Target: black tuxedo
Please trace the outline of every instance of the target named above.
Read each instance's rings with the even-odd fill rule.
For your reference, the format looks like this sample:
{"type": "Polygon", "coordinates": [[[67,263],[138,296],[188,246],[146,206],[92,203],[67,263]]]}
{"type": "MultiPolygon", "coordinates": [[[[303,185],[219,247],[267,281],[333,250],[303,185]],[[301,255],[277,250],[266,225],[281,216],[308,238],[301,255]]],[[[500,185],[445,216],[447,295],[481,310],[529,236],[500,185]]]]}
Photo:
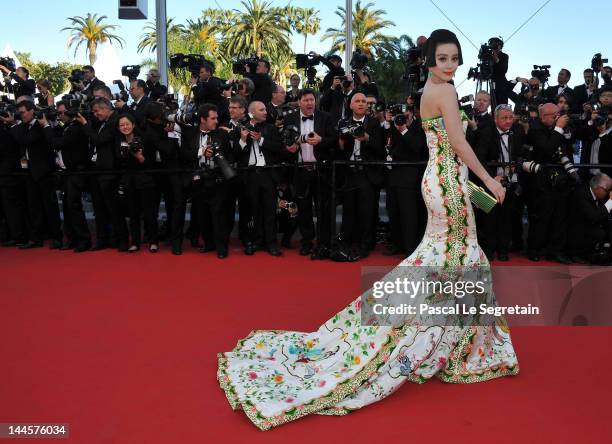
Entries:
{"type": "MultiPolygon", "coordinates": [[[[203,139],[202,132],[196,127],[186,132],[183,150],[183,158],[195,169],[201,170],[192,176],[192,204],[195,212],[198,228],[202,235],[206,247],[215,248],[219,252],[228,251],[229,238],[234,224],[228,219],[228,201],[230,185],[213,159],[200,165],[206,158],[198,155],[203,139]]],[[[217,129],[207,133],[207,145],[217,142],[221,153],[230,165],[233,160],[233,152],[226,131],[217,129]]]]}
{"type": "MultiPolygon", "coordinates": [[[[109,225],[112,223],[114,237],[120,247],[127,247],[128,233],[126,222],[121,210],[118,193],[119,179],[117,175],[112,173],[93,176],[89,184],[91,189],[96,223],[96,233],[97,243],[101,245],[109,245],[109,225]]],[[[106,122],[97,122],[94,127],[89,121],[83,128],[90,141],[90,150],[91,168],[100,171],[113,171],[118,165],[119,141],[117,128],[118,114],[114,112],[106,122]]]]}
{"type": "Polygon", "coordinates": [[[276,247],[276,214],[277,202],[276,187],[279,182],[279,174],[276,168],[266,168],[249,166],[250,152],[263,154],[266,166],[276,165],[281,159],[283,149],[278,131],[273,125],[262,123],[260,125],[263,142],[258,149],[250,137],[243,148],[239,142],[233,144],[239,150],[236,154],[239,167],[248,169],[243,175],[243,182],[246,186],[246,192],[251,216],[254,220],[254,229],[247,235],[249,242],[261,245],[268,248],[276,247]]]}
{"type": "MultiPolygon", "coordinates": [[[[538,174],[528,174],[526,177],[529,189],[528,201],[529,217],[529,230],[528,239],[530,252],[539,254],[545,250],[547,255],[552,256],[560,254],[565,247],[566,243],[568,214],[568,189],[562,180],[552,180],[551,173],[557,173],[559,179],[567,178],[565,174],[561,168],[547,168],[538,174]]],[[[563,135],[551,128],[544,127],[541,123],[537,122],[529,130],[528,139],[533,147],[531,158],[538,163],[554,163],[558,162],[555,152],[559,146],[563,147],[565,143],[563,135]]]]}
{"type": "MultiPolygon", "coordinates": [[[[389,217],[390,232],[393,249],[401,250],[406,254],[412,253],[418,244],[421,228],[423,228],[424,204],[420,189],[423,169],[418,166],[394,166],[387,168],[387,199],[386,204],[389,217]]],[[[395,162],[414,162],[427,160],[428,155],[425,135],[419,120],[414,120],[403,136],[394,126],[389,129],[388,136],[388,160],[395,162]]]]}
{"type": "Polygon", "coordinates": [[[29,96],[33,98],[35,92],[36,86],[36,82],[32,79],[28,79],[24,80],[19,77],[16,73],[11,73],[10,77],[17,83],[12,85],[11,84],[15,100],[21,96],[29,96]]]}
{"type": "Polygon", "coordinates": [[[153,83],[147,79],[146,83],[148,91],[147,96],[150,100],[155,101],[167,93],[167,86],[163,85],[158,82],[153,83]]]}
{"type": "MultiPolygon", "coordinates": [[[[560,85],[555,85],[553,86],[549,86],[544,92],[544,96],[547,97],[552,100],[557,98],[559,94],[558,92],[559,90],[560,85]]],[[[565,89],[563,90],[563,94],[567,95],[573,103],[574,97],[574,90],[568,86],[566,85],[565,89]]]]}
{"type": "Polygon", "coordinates": [[[206,81],[200,81],[193,87],[194,99],[197,104],[200,105],[207,103],[217,105],[221,102],[222,82],[220,78],[212,76],[206,81]]]}
{"type": "Polygon", "coordinates": [[[24,185],[23,178],[12,174],[20,171],[20,158],[21,158],[19,146],[10,127],[4,124],[0,124],[0,205],[3,209],[6,216],[9,234],[9,239],[21,242],[27,241],[27,235],[25,222],[27,208],[25,204],[25,198],[22,191],[24,185]]]}
{"type": "Polygon", "coordinates": [[[594,198],[587,183],[583,183],[576,187],[570,195],[570,212],[568,245],[572,254],[583,258],[587,258],[594,252],[595,244],[599,242],[609,240],[610,232],[609,214],[605,206],[601,202],[597,202],[594,198]]]}
{"type": "MultiPolygon", "coordinates": [[[[502,205],[496,205],[490,213],[484,215],[482,219],[484,239],[483,246],[488,253],[493,254],[496,250],[501,254],[508,254],[511,240],[517,249],[522,248],[522,211],[524,206],[522,192],[516,193],[519,188],[507,189],[505,201],[502,205]]],[[[507,146],[505,146],[498,128],[494,125],[486,129],[481,136],[477,148],[481,161],[485,162],[485,166],[492,177],[497,177],[499,167],[486,165],[490,162],[501,162],[505,159],[502,155],[504,147],[507,150],[509,161],[515,161],[523,155],[522,148],[525,137],[522,127],[518,124],[514,124],[511,128],[507,146]]],[[[520,186],[524,175],[521,171],[517,171],[520,186]]],[[[508,172],[510,181],[513,174],[505,169],[503,176],[508,172]]]]}
{"type": "MultiPolygon", "coordinates": [[[[62,178],[62,187],[65,194],[63,202],[64,224],[64,233],[72,246],[89,246],[92,241],[83,209],[81,196],[87,187],[87,179],[85,175],[69,174],[62,178]]],[[[62,127],[58,127],[54,130],[46,127],[47,136],[52,147],[60,153],[67,172],[80,171],[86,169],[89,163],[88,138],[82,126],[74,120],[62,127]]]]}
{"type": "MultiPolygon", "coordinates": [[[[319,246],[329,247],[331,243],[331,228],[330,223],[331,215],[330,203],[331,187],[329,170],[321,168],[317,170],[307,166],[295,169],[293,179],[296,201],[299,209],[297,217],[302,239],[302,244],[308,245],[312,244],[315,234],[313,219],[313,204],[318,208],[317,223],[318,230],[316,238],[319,246]]],[[[313,115],[313,131],[322,138],[321,142],[313,147],[313,154],[317,162],[330,160],[337,144],[337,135],[330,114],[316,110],[313,115]]],[[[284,126],[293,125],[300,130],[302,123],[302,115],[298,112],[285,117],[284,126]]],[[[301,146],[296,153],[284,152],[288,162],[297,164],[302,162],[301,146]]]]}
{"type": "Polygon", "coordinates": [[[508,91],[509,85],[506,76],[508,69],[509,58],[507,54],[500,51],[498,54],[499,61],[493,64],[492,80],[495,82],[495,105],[506,104],[508,100],[508,91]]]}
{"type": "Polygon", "coordinates": [[[575,87],[573,91],[573,97],[572,112],[577,113],[582,113],[583,109],[582,108],[583,104],[588,103],[590,99],[596,92],[594,92],[589,96],[587,87],[584,83],[575,87]]]}
{"type": "Polygon", "coordinates": [[[50,147],[45,131],[37,122],[32,124],[21,123],[12,128],[13,134],[20,147],[20,155],[22,159],[26,159],[29,166],[29,174],[26,178],[26,186],[28,201],[28,209],[31,225],[30,240],[36,242],[42,242],[45,223],[53,240],[62,240],[61,225],[56,190],[56,179],[52,174],[54,170],[54,154],[50,147]]]}
{"type": "MultiPolygon", "coordinates": [[[[365,166],[355,165],[346,168],[346,178],[343,195],[344,196],[342,228],[343,238],[348,242],[359,241],[362,255],[366,253],[374,246],[374,215],[377,207],[376,194],[376,188],[382,184],[384,179],[382,166],[365,166]]],[[[365,130],[369,137],[369,142],[360,142],[360,154],[361,160],[381,161],[386,157],[382,139],[383,135],[379,122],[369,116],[365,116],[364,124],[365,130]]],[[[339,149],[339,157],[350,161],[355,147],[355,139],[349,135],[344,141],[344,147],[339,149]]],[[[339,127],[343,126],[345,122],[340,122],[339,127]]]]}
{"type": "Polygon", "coordinates": [[[146,120],[145,111],[146,105],[152,101],[147,96],[143,96],[138,103],[134,101],[129,105],[124,105],[121,111],[121,114],[128,113],[133,115],[136,120],[137,124],[141,128],[145,126],[146,120]]]}
{"type": "Polygon", "coordinates": [[[102,81],[96,77],[94,77],[91,81],[86,84],[84,88],[81,92],[89,97],[93,97],[93,90],[99,86],[105,86],[105,82],[102,81]]]}
{"type": "Polygon", "coordinates": [[[244,76],[250,78],[254,83],[255,89],[251,97],[251,101],[260,101],[264,103],[268,103],[271,99],[273,90],[275,85],[272,79],[269,74],[248,73],[244,76]]]}
{"type": "Polygon", "coordinates": [[[330,114],[335,125],[343,117],[343,109],[345,118],[349,118],[351,115],[350,105],[352,97],[357,91],[354,89],[347,95],[341,90],[329,88],[321,97],[320,108],[330,114]]]}

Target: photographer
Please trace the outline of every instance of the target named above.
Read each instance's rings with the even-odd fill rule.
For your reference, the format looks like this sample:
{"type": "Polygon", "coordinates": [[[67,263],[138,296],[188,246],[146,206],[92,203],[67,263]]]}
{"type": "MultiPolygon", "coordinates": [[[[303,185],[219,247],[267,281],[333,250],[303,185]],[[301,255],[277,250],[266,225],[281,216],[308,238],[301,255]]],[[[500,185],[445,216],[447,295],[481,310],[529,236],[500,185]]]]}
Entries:
{"type": "Polygon", "coordinates": [[[199,76],[197,83],[193,89],[194,100],[197,106],[207,103],[217,105],[221,102],[222,82],[219,78],[213,76],[214,70],[213,66],[206,62],[200,67],[199,76]]]}
{"type": "Polygon", "coordinates": [[[128,232],[126,223],[121,210],[118,191],[119,179],[113,171],[117,165],[118,149],[119,143],[117,130],[118,126],[118,114],[113,109],[111,102],[105,98],[100,97],[91,101],[91,112],[96,121],[90,122],[80,113],[76,116],[76,121],[83,126],[83,130],[90,140],[90,149],[88,154],[91,168],[105,173],[93,176],[90,185],[96,225],[96,243],[91,251],[106,249],[110,247],[110,234],[108,229],[111,224],[117,247],[120,252],[126,252],[128,248],[128,232]]]}
{"type": "Polygon", "coordinates": [[[253,81],[254,87],[251,97],[252,101],[260,101],[267,104],[271,99],[272,94],[274,87],[274,83],[269,74],[270,64],[267,60],[262,60],[258,60],[256,69],[254,73],[250,72],[251,67],[247,63],[245,66],[246,71],[245,76],[253,81]]]}
{"type": "Polygon", "coordinates": [[[511,90],[508,91],[508,95],[514,102],[517,108],[526,108],[530,105],[539,105],[548,101],[541,87],[540,79],[533,77],[528,80],[524,78],[517,77],[516,82],[522,84],[520,95],[511,90]]]}
{"type": "Polygon", "coordinates": [[[22,169],[27,170],[28,174],[25,178],[28,210],[31,225],[29,241],[20,248],[33,248],[42,246],[45,226],[52,240],[50,249],[61,249],[63,240],[56,190],[56,181],[53,175],[55,168],[52,154],[45,131],[52,130],[44,118],[35,119],[35,108],[33,102],[23,101],[17,104],[17,111],[22,122],[11,129],[13,136],[19,145],[22,169]]]}
{"type": "Polygon", "coordinates": [[[95,76],[95,70],[91,65],[87,65],[82,67],[83,73],[83,77],[84,77],[82,93],[92,98],[94,89],[99,86],[103,86],[106,84],[95,76]]]}
{"type": "Polygon", "coordinates": [[[332,55],[328,57],[323,57],[316,53],[314,54],[317,59],[329,69],[323,80],[320,87],[320,92],[323,93],[327,92],[329,89],[333,87],[332,84],[335,78],[345,76],[345,71],[342,67],[342,58],[337,55],[332,55]]]}
{"type": "MultiPolygon", "coordinates": [[[[387,166],[386,189],[386,206],[388,214],[391,242],[384,254],[389,255],[402,254],[406,256],[411,254],[418,244],[421,225],[419,208],[424,206],[420,190],[422,172],[419,166],[403,166],[394,165],[387,166]]],[[[386,160],[392,162],[413,162],[426,160],[428,156],[425,134],[421,126],[421,122],[415,119],[413,111],[409,109],[402,114],[398,114],[393,117],[392,126],[388,131],[386,147],[387,153],[386,160]]]]}
{"type": "Polygon", "coordinates": [[[494,81],[495,89],[495,104],[507,104],[508,100],[508,91],[509,87],[506,75],[508,68],[509,58],[507,54],[502,51],[503,45],[503,41],[499,38],[493,37],[488,41],[488,45],[492,48],[493,63],[491,79],[494,81]]]}
{"type": "Polygon", "coordinates": [[[54,105],[54,98],[50,91],[50,84],[48,80],[44,79],[37,82],[36,85],[40,93],[35,94],[37,101],[37,106],[41,108],[49,107],[54,105]]]}
{"type": "Polygon", "coordinates": [[[0,65],[0,69],[4,74],[4,75],[9,77],[17,83],[11,85],[12,91],[16,99],[22,96],[28,96],[32,101],[35,93],[36,85],[34,80],[29,78],[29,70],[23,66],[16,69],[15,72],[11,72],[7,67],[0,65]]]}
{"type": "MultiPolygon", "coordinates": [[[[514,166],[503,166],[493,167],[487,166],[490,175],[507,188],[506,197],[503,204],[496,205],[490,213],[484,215],[484,240],[483,244],[486,255],[490,260],[494,259],[496,252],[499,261],[509,261],[510,242],[514,239],[513,232],[517,224],[522,225],[522,212],[516,210],[523,207],[519,202],[522,197],[521,170],[514,166]]],[[[505,104],[501,104],[496,107],[494,114],[494,124],[483,131],[479,139],[477,150],[481,154],[483,163],[494,162],[506,163],[515,162],[522,157],[522,148],[525,136],[521,125],[515,122],[512,106],[505,104]]],[[[522,245],[514,245],[515,249],[520,249],[522,245]]]]}
{"type": "MultiPolygon", "coordinates": [[[[164,108],[162,104],[157,102],[149,102],[144,110],[145,124],[142,135],[145,148],[150,146],[151,157],[155,155],[155,166],[163,170],[188,169],[191,165],[181,157],[181,129],[179,125],[172,122],[164,121],[164,108]]],[[[156,185],[154,207],[153,213],[157,219],[162,191],[164,196],[170,242],[172,246],[172,253],[176,255],[182,254],[183,231],[185,220],[185,213],[188,188],[191,182],[191,174],[186,173],[153,174],[153,180],[156,185]]]]}
{"type": "Polygon", "coordinates": [[[581,184],[571,193],[569,231],[568,242],[573,261],[577,263],[591,263],[601,265],[597,259],[597,255],[602,253],[607,256],[607,266],[609,262],[609,251],[603,250],[603,245],[610,242],[611,225],[610,212],[612,208],[612,180],[607,174],[599,173],[592,177],[588,183],[581,184]]]}
{"type": "Polygon", "coordinates": [[[312,163],[331,160],[336,141],[337,134],[330,116],[325,112],[316,110],[316,101],[314,89],[305,88],[299,93],[298,100],[300,112],[288,115],[284,121],[284,128],[293,127],[299,129],[299,138],[289,146],[284,146],[289,155],[289,161],[302,167],[295,169],[293,180],[296,200],[299,210],[297,214],[298,224],[302,237],[301,242],[300,255],[305,256],[312,254],[313,259],[322,259],[328,256],[331,242],[329,187],[329,178],[324,170],[319,169],[323,190],[319,190],[316,167],[312,163]],[[313,205],[319,209],[318,225],[320,230],[317,234],[317,246],[313,254],[315,227],[313,221],[313,205]]]}
{"type": "MultiPolygon", "coordinates": [[[[529,259],[533,261],[538,261],[541,253],[546,253],[547,259],[566,264],[571,263],[563,253],[566,244],[568,212],[567,202],[571,178],[561,166],[551,168],[542,168],[542,172],[528,174],[529,188],[531,192],[528,200],[529,220],[529,233],[528,237],[529,259]]],[[[569,115],[560,115],[558,106],[551,103],[545,103],[539,109],[539,121],[529,131],[529,140],[533,148],[531,160],[539,164],[552,163],[558,163],[561,155],[568,155],[564,137],[564,129],[569,121],[569,115]]]]}
{"type": "Polygon", "coordinates": [[[8,247],[13,246],[21,247],[26,244],[28,235],[26,229],[26,215],[27,209],[23,193],[24,183],[22,177],[15,175],[21,168],[20,161],[21,157],[20,152],[20,148],[15,138],[12,128],[15,124],[14,118],[10,110],[0,114],[0,205],[3,209],[8,227],[8,240],[1,245],[8,247]]]}
{"type": "Polygon", "coordinates": [[[115,105],[120,115],[131,114],[135,119],[138,126],[142,128],[145,123],[145,109],[150,100],[147,96],[146,83],[140,79],[130,79],[129,93],[133,101],[128,105],[122,100],[116,100],[115,105]]]}
{"type": "Polygon", "coordinates": [[[134,116],[130,114],[123,114],[118,118],[119,144],[118,161],[120,168],[129,171],[121,177],[121,183],[124,187],[127,199],[131,242],[127,252],[133,253],[140,249],[141,239],[141,214],[143,217],[149,244],[149,251],[155,254],[158,250],[157,208],[155,204],[156,196],[155,184],[151,174],[140,172],[152,168],[155,158],[154,147],[145,145],[143,139],[142,134],[134,116]]]}
{"type": "Polygon", "coordinates": [[[352,76],[348,75],[349,76],[338,76],[334,77],[331,87],[322,95],[320,105],[321,109],[331,115],[333,121],[337,122],[341,119],[343,119],[350,115],[350,105],[352,97],[355,93],[354,84],[352,76]]]}
{"type": "Polygon", "coordinates": [[[167,87],[159,82],[160,78],[159,70],[155,69],[150,69],[147,75],[146,85],[147,97],[152,101],[156,101],[161,97],[167,94],[167,87]]]}
{"type": "MultiPolygon", "coordinates": [[[[342,227],[342,236],[349,244],[354,241],[359,243],[359,257],[367,257],[374,244],[374,220],[373,216],[377,203],[375,199],[375,189],[383,183],[382,169],[377,166],[368,166],[350,165],[346,170],[346,180],[344,188],[342,227]]],[[[340,136],[339,141],[340,156],[344,159],[353,161],[372,160],[384,160],[385,154],[384,147],[381,137],[380,123],[376,120],[367,116],[367,104],[365,94],[356,92],[351,98],[351,119],[344,120],[339,123],[340,136]]]]}
{"type": "MultiPolygon", "coordinates": [[[[245,188],[240,180],[231,180],[229,185],[228,198],[228,222],[232,227],[235,221],[236,207],[236,202],[238,201],[239,222],[238,237],[245,247],[248,242],[248,228],[247,223],[250,218],[249,211],[248,198],[245,188]]],[[[246,123],[247,101],[241,96],[235,96],[229,99],[229,121],[221,123],[220,129],[227,131],[232,152],[235,153],[239,151],[240,127],[246,123]]]]}
{"type": "Polygon", "coordinates": [[[567,85],[571,77],[570,71],[564,68],[560,70],[558,77],[558,85],[553,86],[549,86],[544,93],[544,96],[551,100],[551,101],[557,98],[559,95],[564,94],[572,99],[574,94],[574,90],[567,85]]]}
{"type": "Polygon", "coordinates": [[[356,90],[363,93],[367,96],[373,96],[378,98],[378,88],[376,84],[371,81],[371,77],[369,73],[363,71],[363,69],[355,69],[355,74],[357,81],[357,85],[356,90]]]}
{"type": "Polygon", "coordinates": [[[286,93],[284,89],[281,85],[275,85],[272,95],[271,101],[266,105],[267,111],[267,123],[273,124],[279,128],[282,127],[282,117],[281,113],[282,107],[285,101],[286,93]]]}
{"type": "MultiPolygon", "coordinates": [[[[609,113],[612,109],[612,86],[605,86],[601,88],[599,97],[600,101],[595,107],[591,113],[584,132],[585,147],[581,157],[585,162],[593,164],[608,164],[612,163],[612,151],[610,139],[610,129],[612,126],[612,120],[609,113]]],[[[604,168],[605,169],[592,168],[589,174],[595,174],[602,172],[611,175],[612,169],[604,168]]]]}
{"type": "Polygon", "coordinates": [[[578,86],[574,88],[574,96],[573,107],[572,112],[577,113],[581,113],[584,109],[585,104],[589,103],[594,94],[597,90],[597,79],[594,75],[594,71],[590,68],[586,68],[583,73],[584,80],[584,84],[578,86]]]}
{"type": "Polygon", "coordinates": [[[245,251],[245,255],[253,255],[256,249],[265,248],[271,256],[278,256],[282,254],[277,245],[276,210],[277,206],[276,187],[279,180],[277,171],[273,168],[265,168],[275,165],[279,160],[282,148],[278,131],[275,126],[266,123],[267,113],[264,103],[257,101],[252,101],[248,109],[251,120],[247,127],[241,128],[238,157],[238,166],[247,170],[243,178],[249,202],[251,216],[249,222],[250,231],[245,251]]]}
{"type": "Polygon", "coordinates": [[[255,90],[255,86],[253,82],[250,78],[243,78],[237,82],[236,87],[237,88],[236,95],[242,97],[247,103],[247,104],[251,102],[252,98],[251,98],[255,90]]]}
{"type": "Polygon", "coordinates": [[[297,74],[292,74],[290,78],[290,89],[286,92],[285,103],[291,106],[298,106],[298,97],[300,93],[301,89],[299,87],[301,80],[300,76],[297,74]]]}
{"type": "Polygon", "coordinates": [[[86,170],[89,162],[88,155],[88,146],[89,140],[82,127],[75,119],[78,109],[71,109],[68,102],[60,101],[57,105],[57,113],[60,124],[49,134],[51,147],[57,151],[61,166],[68,174],[62,177],[64,196],[63,202],[64,230],[68,242],[66,249],[72,248],[75,252],[80,253],[88,250],[91,246],[91,237],[83,208],[81,196],[87,190],[87,177],[79,174],[69,174],[86,170]]]}
{"type": "Polygon", "coordinates": [[[192,203],[195,207],[199,228],[204,240],[204,247],[200,250],[202,253],[216,250],[218,258],[223,259],[227,257],[230,234],[234,223],[230,224],[227,215],[229,191],[228,174],[225,164],[220,163],[218,156],[222,156],[228,166],[232,161],[232,155],[227,132],[217,128],[218,124],[218,115],[216,107],[211,104],[204,104],[198,108],[199,124],[186,133],[183,141],[184,145],[182,149],[186,158],[197,169],[202,169],[192,175],[192,203]]]}
{"type": "Polygon", "coordinates": [[[476,95],[474,99],[473,112],[473,116],[467,116],[471,117],[468,121],[468,128],[466,134],[466,138],[472,146],[476,146],[479,133],[485,128],[494,126],[493,116],[489,113],[489,109],[491,102],[491,97],[489,93],[485,91],[479,91],[476,95]]]}

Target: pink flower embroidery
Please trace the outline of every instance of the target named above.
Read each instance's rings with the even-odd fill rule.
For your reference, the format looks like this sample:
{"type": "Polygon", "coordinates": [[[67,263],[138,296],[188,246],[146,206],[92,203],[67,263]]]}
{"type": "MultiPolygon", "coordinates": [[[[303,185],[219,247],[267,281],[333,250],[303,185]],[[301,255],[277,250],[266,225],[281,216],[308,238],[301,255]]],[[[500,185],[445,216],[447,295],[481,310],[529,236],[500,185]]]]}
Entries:
{"type": "Polygon", "coordinates": [[[288,403],[292,403],[294,400],[293,398],[289,397],[284,400],[288,403]]]}
{"type": "Polygon", "coordinates": [[[257,379],[258,376],[257,375],[255,372],[249,372],[248,374],[248,378],[251,380],[257,379]]]}
{"type": "Polygon", "coordinates": [[[362,300],[360,299],[357,301],[356,302],[355,307],[357,311],[360,311],[362,306],[362,300]]]}
{"type": "Polygon", "coordinates": [[[324,387],[326,385],[326,381],[324,380],[320,380],[318,383],[318,387],[324,387]]]}
{"type": "Polygon", "coordinates": [[[444,357],[440,357],[439,360],[439,364],[441,368],[445,366],[446,362],[446,358],[444,357]]]}
{"type": "Polygon", "coordinates": [[[420,259],[416,259],[414,262],[415,265],[420,265],[422,264],[422,260],[420,259]]]}

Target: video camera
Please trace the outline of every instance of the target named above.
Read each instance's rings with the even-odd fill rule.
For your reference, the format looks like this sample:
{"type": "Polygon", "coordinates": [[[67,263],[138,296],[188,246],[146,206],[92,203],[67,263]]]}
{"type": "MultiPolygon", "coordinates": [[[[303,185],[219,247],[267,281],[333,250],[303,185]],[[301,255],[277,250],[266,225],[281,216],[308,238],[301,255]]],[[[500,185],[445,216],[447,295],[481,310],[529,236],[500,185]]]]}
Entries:
{"type": "Polygon", "coordinates": [[[131,81],[137,79],[140,72],[141,66],[139,65],[125,65],[127,66],[122,66],[121,70],[121,74],[126,77],[131,81]]]}
{"type": "Polygon", "coordinates": [[[307,80],[307,85],[312,86],[317,84],[317,80],[316,78],[317,70],[314,68],[320,63],[320,59],[316,56],[314,52],[310,52],[307,54],[296,54],[296,69],[305,69],[307,80]]]}
{"type": "Polygon", "coordinates": [[[544,88],[544,86],[548,81],[550,74],[549,67],[550,69],[551,65],[533,65],[533,69],[531,72],[531,76],[539,80],[542,88],[544,88]]]}
{"type": "Polygon", "coordinates": [[[6,96],[2,96],[0,99],[0,117],[8,118],[10,115],[14,115],[16,112],[16,108],[15,101],[13,100],[9,100],[6,96]]]}
{"type": "Polygon", "coordinates": [[[243,59],[239,59],[235,60],[232,64],[232,73],[237,74],[244,75],[248,73],[255,73],[258,65],[261,60],[263,60],[256,56],[249,58],[243,59]],[[246,69],[247,65],[249,68],[249,70],[246,69]]]}
{"type": "Polygon", "coordinates": [[[170,56],[170,68],[173,70],[182,69],[186,69],[194,75],[198,76],[201,67],[206,64],[211,67],[211,72],[214,72],[215,67],[213,62],[206,60],[202,55],[194,54],[187,54],[177,53],[170,56]]]}
{"type": "Polygon", "coordinates": [[[407,89],[408,91],[407,95],[416,95],[418,90],[424,86],[424,82],[422,81],[423,61],[424,57],[423,48],[419,46],[408,49],[406,52],[404,62],[405,68],[405,72],[402,79],[407,81],[407,89]]]}
{"type": "MultiPolygon", "coordinates": [[[[121,92],[112,95],[112,100],[120,100],[124,102],[126,102],[129,100],[129,96],[125,88],[124,84],[122,80],[113,80],[113,84],[117,85],[120,91],[121,92]]],[[[123,68],[122,73],[124,76],[123,72],[123,68]]]]}
{"type": "Polygon", "coordinates": [[[12,72],[16,72],[16,65],[15,60],[7,56],[8,57],[0,57],[0,66],[3,66],[8,69],[12,72]]]}

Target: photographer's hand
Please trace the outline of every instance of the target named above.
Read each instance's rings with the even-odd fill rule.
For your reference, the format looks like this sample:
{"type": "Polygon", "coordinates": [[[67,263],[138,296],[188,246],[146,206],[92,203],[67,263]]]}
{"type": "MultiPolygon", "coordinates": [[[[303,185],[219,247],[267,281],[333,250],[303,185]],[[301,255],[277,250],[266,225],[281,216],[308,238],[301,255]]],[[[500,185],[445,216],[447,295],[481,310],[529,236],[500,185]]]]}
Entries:
{"type": "Polygon", "coordinates": [[[368,142],[370,139],[370,137],[368,133],[364,133],[364,136],[360,137],[355,137],[355,139],[360,141],[361,142],[368,142]]]}
{"type": "Polygon", "coordinates": [[[2,65],[0,65],[0,70],[1,70],[6,74],[10,74],[11,71],[9,69],[2,65]]]}
{"type": "Polygon", "coordinates": [[[288,151],[293,154],[293,153],[297,152],[298,148],[297,144],[294,144],[286,147],[287,151],[288,151]]]}
{"type": "Polygon", "coordinates": [[[287,207],[288,201],[286,200],[279,200],[278,204],[279,208],[284,209],[288,208],[287,207]]]}
{"type": "Polygon", "coordinates": [[[175,129],[175,125],[173,122],[169,122],[164,126],[164,130],[168,133],[173,132],[175,129]]]}
{"type": "Polygon", "coordinates": [[[393,116],[392,112],[387,110],[386,112],[385,110],[385,120],[389,122],[393,121],[393,116]]]}
{"type": "Polygon", "coordinates": [[[247,139],[250,133],[249,132],[247,128],[242,127],[240,131],[240,138],[242,142],[246,143],[247,141],[247,139]]]}
{"type": "Polygon", "coordinates": [[[249,131],[249,134],[253,140],[258,141],[262,138],[261,133],[252,131],[249,131]]]}
{"type": "Polygon", "coordinates": [[[478,127],[477,123],[474,118],[468,120],[468,126],[474,131],[475,131],[479,128],[478,127]]]}
{"type": "Polygon", "coordinates": [[[79,112],[75,118],[75,119],[78,123],[82,125],[86,125],[87,123],[87,121],[79,112]]]}
{"type": "Polygon", "coordinates": [[[208,145],[204,151],[204,156],[207,158],[211,158],[213,155],[213,151],[211,147],[209,146],[208,145]]]}
{"type": "Polygon", "coordinates": [[[560,115],[556,121],[556,127],[558,127],[562,129],[565,128],[569,121],[569,116],[567,115],[560,115]]]}
{"type": "Polygon", "coordinates": [[[133,153],[133,156],[137,159],[139,163],[144,163],[145,159],[145,158],[142,152],[142,149],[140,149],[133,153]]]}
{"type": "Polygon", "coordinates": [[[316,133],[313,132],[313,137],[307,137],[306,142],[311,145],[314,146],[318,145],[322,141],[322,137],[316,133]]]}
{"type": "Polygon", "coordinates": [[[0,117],[0,122],[11,125],[15,123],[15,119],[13,115],[9,113],[8,117],[0,117]]]}

